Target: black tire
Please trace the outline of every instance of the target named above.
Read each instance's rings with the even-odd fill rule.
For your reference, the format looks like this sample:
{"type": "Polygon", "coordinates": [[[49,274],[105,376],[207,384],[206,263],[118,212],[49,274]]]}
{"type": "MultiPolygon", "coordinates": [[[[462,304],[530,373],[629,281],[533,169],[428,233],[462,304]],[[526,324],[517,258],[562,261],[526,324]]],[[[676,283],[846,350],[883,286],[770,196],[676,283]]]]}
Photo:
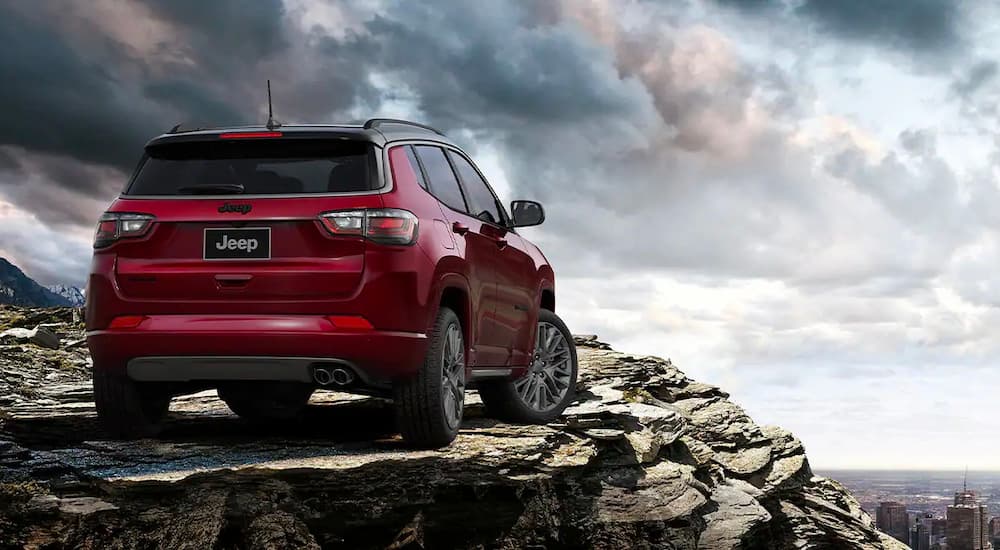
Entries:
{"type": "Polygon", "coordinates": [[[314,389],[311,385],[297,382],[275,382],[247,381],[230,383],[219,387],[217,391],[219,396],[233,412],[242,418],[255,423],[268,423],[295,419],[306,407],[314,389]]]}
{"type": "Polygon", "coordinates": [[[405,442],[411,446],[421,448],[437,448],[449,445],[456,437],[460,427],[464,403],[466,346],[462,326],[458,317],[450,308],[442,307],[439,312],[431,334],[428,350],[420,370],[416,376],[396,381],[394,385],[395,406],[397,425],[405,442]],[[451,348],[456,328],[459,338],[460,359],[451,348]],[[443,378],[447,367],[455,372],[452,383],[446,383],[443,378]],[[454,380],[460,372],[460,380],[454,380]],[[456,367],[456,360],[461,363],[456,367]]]}
{"type": "MultiPolygon", "coordinates": [[[[479,386],[479,392],[486,409],[487,414],[499,419],[512,422],[532,424],[543,424],[555,420],[574,399],[578,370],[577,353],[571,333],[562,320],[553,312],[543,309],[539,313],[539,325],[545,323],[555,327],[562,336],[568,347],[570,372],[567,389],[564,396],[549,409],[544,411],[536,410],[527,405],[521,397],[516,386],[521,379],[484,382],[479,386]]],[[[525,376],[533,375],[530,371],[525,376]]]]}
{"type": "Polygon", "coordinates": [[[95,370],[93,377],[94,398],[98,416],[104,429],[113,437],[121,439],[134,439],[156,436],[162,431],[162,422],[168,411],[171,397],[168,387],[155,383],[134,381],[126,376],[109,374],[95,370]]]}

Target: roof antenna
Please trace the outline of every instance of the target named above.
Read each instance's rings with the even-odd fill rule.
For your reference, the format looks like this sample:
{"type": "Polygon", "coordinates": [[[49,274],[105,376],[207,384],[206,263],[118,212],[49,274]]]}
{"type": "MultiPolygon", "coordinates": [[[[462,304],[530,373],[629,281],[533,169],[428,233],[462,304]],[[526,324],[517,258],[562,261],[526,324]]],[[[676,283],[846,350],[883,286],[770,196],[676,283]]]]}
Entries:
{"type": "Polygon", "coordinates": [[[270,80],[268,78],[267,82],[268,108],[269,113],[267,122],[265,127],[269,130],[273,130],[281,126],[281,124],[273,119],[272,101],[271,96],[270,80]]]}
{"type": "Polygon", "coordinates": [[[963,480],[963,493],[967,493],[967,481],[968,467],[966,464],[965,468],[965,472],[963,480]]]}

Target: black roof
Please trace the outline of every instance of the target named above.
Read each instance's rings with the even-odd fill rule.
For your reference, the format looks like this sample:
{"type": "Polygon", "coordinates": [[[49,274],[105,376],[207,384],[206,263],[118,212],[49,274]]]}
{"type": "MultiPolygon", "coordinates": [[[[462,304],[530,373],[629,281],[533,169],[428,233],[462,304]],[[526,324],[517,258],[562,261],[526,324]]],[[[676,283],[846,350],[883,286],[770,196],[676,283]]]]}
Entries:
{"type": "MultiPolygon", "coordinates": [[[[302,138],[331,138],[358,139],[371,142],[380,146],[393,141],[420,139],[430,140],[455,145],[443,133],[429,126],[405,120],[382,118],[373,118],[362,124],[291,124],[275,127],[273,131],[281,132],[283,137],[302,138]]],[[[272,131],[263,125],[186,129],[179,124],[169,131],[150,140],[147,145],[172,142],[197,141],[220,134],[230,132],[267,132],[272,131]]]]}

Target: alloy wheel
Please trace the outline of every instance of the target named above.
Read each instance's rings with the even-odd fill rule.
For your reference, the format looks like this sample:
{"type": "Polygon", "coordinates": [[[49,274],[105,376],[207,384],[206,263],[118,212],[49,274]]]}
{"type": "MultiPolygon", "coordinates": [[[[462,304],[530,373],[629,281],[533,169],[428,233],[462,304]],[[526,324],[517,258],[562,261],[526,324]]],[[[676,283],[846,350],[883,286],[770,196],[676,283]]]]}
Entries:
{"type": "Polygon", "coordinates": [[[443,405],[446,420],[449,428],[454,429],[460,424],[463,412],[465,387],[465,365],[464,346],[462,334],[458,325],[453,323],[449,325],[446,331],[442,353],[442,371],[443,405]]]}
{"type": "Polygon", "coordinates": [[[538,323],[536,343],[533,361],[527,373],[515,382],[514,387],[523,403],[535,411],[544,412],[551,410],[561,403],[569,390],[573,372],[569,343],[563,334],[555,325],[544,321],[538,323]]]}

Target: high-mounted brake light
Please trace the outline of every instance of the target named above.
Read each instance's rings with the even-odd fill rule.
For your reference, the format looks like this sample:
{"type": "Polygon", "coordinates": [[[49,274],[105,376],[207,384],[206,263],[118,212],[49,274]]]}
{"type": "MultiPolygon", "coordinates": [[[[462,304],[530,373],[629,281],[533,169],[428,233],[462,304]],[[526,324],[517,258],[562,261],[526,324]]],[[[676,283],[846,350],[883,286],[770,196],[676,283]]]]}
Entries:
{"type": "Polygon", "coordinates": [[[140,237],[147,233],[155,217],[148,214],[107,212],[101,216],[98,222],[93,245],[94,248],[103,248],[109,246],[120,239],[140,237]]]}
{"type": "Polygon", "coordinates": [[[409,245],[414,243],[417,236],[418,218],[407,210],[387,208],[383,209],[350,210],[326,212],[319,215],[319,220],[329,233],[336,236],[362,236],[374,242],[383,244],[409,245]]]}
{"type": "Polygon", "coordinates": [[[282,137],[282,132],[276,131],[262,131],[258,132],[233,132],[223,133],[219,135],[220,139],[236,139],[269,138],[282,137]]]}

